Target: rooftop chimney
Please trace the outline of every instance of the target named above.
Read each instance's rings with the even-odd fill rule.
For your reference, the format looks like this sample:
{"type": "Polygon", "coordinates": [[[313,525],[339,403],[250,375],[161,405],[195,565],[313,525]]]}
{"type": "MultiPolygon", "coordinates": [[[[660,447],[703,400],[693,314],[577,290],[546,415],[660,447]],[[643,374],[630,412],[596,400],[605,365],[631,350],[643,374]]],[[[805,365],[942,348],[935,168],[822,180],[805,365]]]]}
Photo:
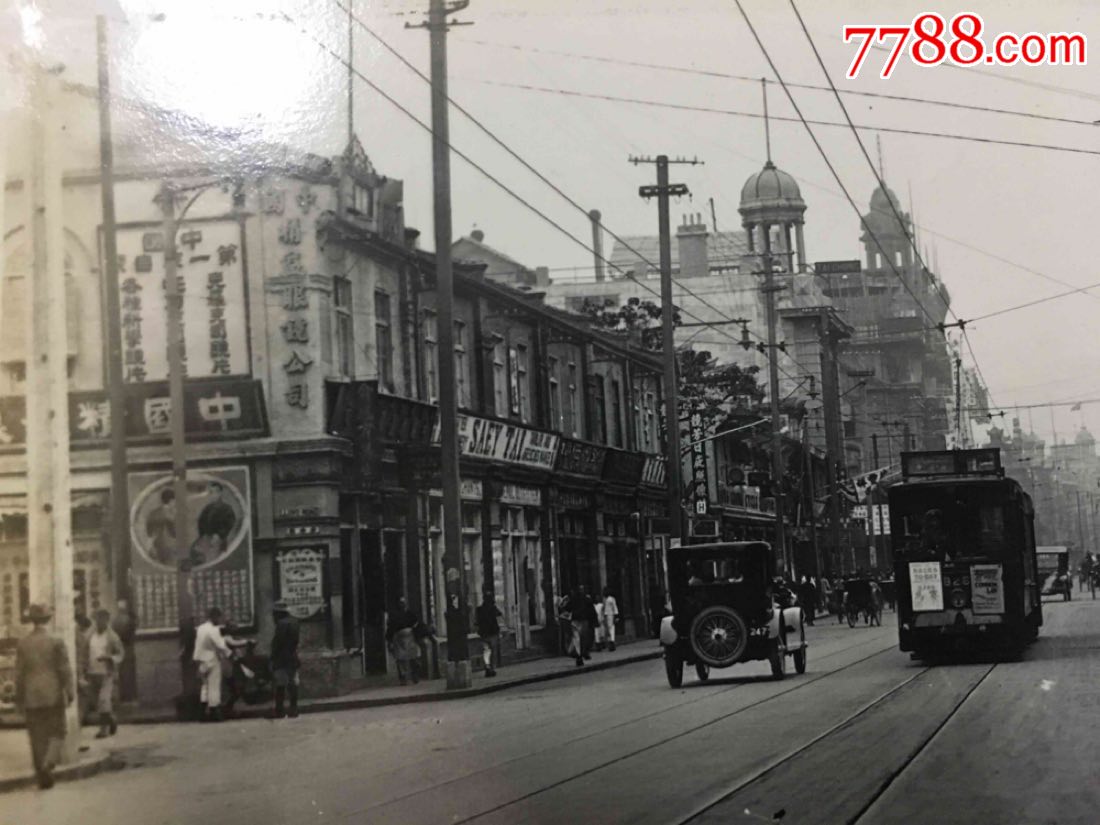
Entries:
{"type": "Polygon", "coordinates": [[[476,228],[471,231],[470,236],[475,242],[482,243],[484,239],[484,232],[481,230],[476,228]]]}
{"type": "Polygon", "coordinates": [[[605,279],[601,224],[601,213],[594,209],[589,212],[589,217],[592,224],[593,246],[595,269],[595,280],[602,283],[605,279]]]}
{"type": "Polygon", "coordinates": [[[709,233],[701,213],[690,215],[684,215],[682,224],[677,231],[679,258],[679,273],[682,278],[704,277],[709,274],[708,237],[709,233]]]}

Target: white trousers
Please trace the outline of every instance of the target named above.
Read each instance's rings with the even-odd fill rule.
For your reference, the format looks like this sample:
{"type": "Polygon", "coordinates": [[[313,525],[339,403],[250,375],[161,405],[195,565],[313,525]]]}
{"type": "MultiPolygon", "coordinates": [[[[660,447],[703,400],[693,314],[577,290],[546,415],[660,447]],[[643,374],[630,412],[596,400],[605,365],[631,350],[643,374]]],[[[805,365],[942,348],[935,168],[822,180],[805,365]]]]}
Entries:
{"type": "Polygon", "coordinates": [[[610,643],[614,643],[616,638],[615,619],[615,615],[607,615],[605,614],[602,619],[603,631],[603,635],[606,642],[610,643]]]}
{"type": "Polygon", "coordinates": [[[201,682],[200,699],[208,708],[216,708],[221,706],[222,680],[222,669],[220,663],[216,661],[212,663],[199,663],[199,674],[201,682]]]}

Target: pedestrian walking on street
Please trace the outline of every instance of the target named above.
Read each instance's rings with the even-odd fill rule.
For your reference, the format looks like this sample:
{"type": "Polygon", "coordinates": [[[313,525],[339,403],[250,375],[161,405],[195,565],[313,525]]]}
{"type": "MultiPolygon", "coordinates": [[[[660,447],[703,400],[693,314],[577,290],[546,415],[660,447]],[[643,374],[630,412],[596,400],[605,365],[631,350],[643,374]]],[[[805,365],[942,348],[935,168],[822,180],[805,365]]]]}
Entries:
{"type": "Polygon", "coordinates": [[[298,716],[299,673],[300,665],[298,650],[300,632],[297,620],[292,617],[285,601],[279,600],[272,605],[275,627],[271,645],[270,662],[274,685],[274,718],[279,719],[287,717],[294,718],[298,716]],[[289,699],[289,711],[284,710],[284,703],[289,699]]]}
{"type": "Polygon", "coordinates": [[[619,610],[616,599],[612,594],[610,588],[605,587],[603,591],[601,622],[603,626],[603,636],[610,652],[616,650],[616,624],[619,614],[619,610]]]}
{"type": "Polygon", "coordinates": [[[211,607],[207,614],[207,620],[196,628],[193,658],[197,664],[200,683],[200,700],[204,706],[203,717],[204,721],[222,722],[221,698],[223,674],[222,661],[230,658],[231,652],[223,637],[219,626],[222,620],[222,611],[217,607],[211,607]]]}
{"type": "Polygon", "coordinates": [[[117,610],[111,622],[111,626],[123,644],[124,656],[118,675],[119,701],[133,701],[136,697],[136,661],[134,653],[137,625],[137,618],[130,605],[126,599],[119,599],[117,603],[117,610]]]}
{"type": "Polygon", "coordinates": [[[603,625],[603,601],[594,601],[596,616],[593,626],[594,649],[598,651],[604,650],[605,646],[605,637],[603,625]]]}
{"type": "Polygon", "coordinates": [[[585,660],[591,659],[591,649],[593,638],[593,628],[597,617],[595,606],[587,594],[584,586],[580,585],[574,590],[563,604],[563,613],[568,613],[572,629],[572,637],[569,649],[570,655],[574,656],[578,667],[583,665],[585,660]]]}
{"type": "Polygon", "coordinates": [[[813,626],[817,608],[817,588],[811,578],[804,576],[801,583],[799,595],[803,605],[805,619],[805,623],[809,626],[813,626]]]}
{"type": "MultiPolygon", "coordinates": [[[[486,677],[493,677],[497,674],[494,665],[494,654],[498,649],[500,633],[499,620],[502,615],[494,600],[492,592],[488,590],[484,592],[482,604],[478,606],[476,613],[477,631],[483,645],[483,657],[486,677]]],[[[500,653],[496,653],[498,660],[500,653]]]]}
{"type": "Polygon", "coordinates": [[[428,635],[416,613],[408,608],[406,598],[400,597],[398,601],[398,609],[391,617],[386,633],[386,639],[391,653],[396,661],[400,683],[406,685],[410,678],[414,684],[419,682],[418,666],[421,655],[420,639],[428,635]]]}
{"type": "Polygon", "coordinates": [[[27,612],[34,629],[17,644],[14,702],[24,716],[29,737],[35,774],[40,788],[47,789],[54,785],[53,772],[61,757],[61,745],[66,733],[65,708],[74,701],[73,676],[65,644],[60,640],[49,635],[45,627],[52,617],[52,612],[42,604],[32,604],[27,612]]]}
{"type": "Polygon", "coordinates": [[[99,729],[95,738],[105,738],[117,732],[117,723],[114,713],[114,699],[119,668],[124,659],[124,645],[110,625],[110,612],[104,609],[96,610],[94,626],[87,633],[85,642],[86,650],[84,677],[88,685],[89,703],[94,705],[98,718],[99,729]]]}

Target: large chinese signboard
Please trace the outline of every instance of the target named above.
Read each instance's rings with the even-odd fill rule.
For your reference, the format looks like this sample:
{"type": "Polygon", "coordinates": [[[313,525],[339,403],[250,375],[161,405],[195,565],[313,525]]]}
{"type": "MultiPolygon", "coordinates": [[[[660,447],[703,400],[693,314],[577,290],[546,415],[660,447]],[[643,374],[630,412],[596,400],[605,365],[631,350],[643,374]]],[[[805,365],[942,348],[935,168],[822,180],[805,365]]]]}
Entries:
{"type": "Polygon", "coordinates": [[[194,470],[188,474],[187,533],[180,538],[175,533],[176,502],[171,475],[162,473],[132,473],[129,477],[133,588],[139,628],[152,632],[178,629],[178,584],[180,568],[190,568],[196,618],[203,616],[210,607],[220,606],[227,620],[236,625],[249,626],[254,620],[253,590],[252,517],[248,468],[242,466],[194,470]]]}
{"type": "MultiPolygon", "coordinates": [[[[250,374],[245,281],[242,250],[242,229],[237,221],[199,221],[180,224],[176,238],[178,277],[183,302],[184,364],[189,378],[250,374]]],[[[129,384],[168,379],[167,360],[167,306],[165,290],[165,237],[159,226],[121,227],[117,234],[124,379],[129,384]]]]}
{"type": "MultiPolygon", "coordinates": [[[[261,383],[253,379],[188,379],[184,389],[184,413],[185,433],[188,441],[201,441],[258,437],[269,434],[261,383]]],[[[126,438],[133,441],[153,441],[167,439],[170,435],[171,406],[167,381],[127,386],[124,398],[126,438]]],[[[111,417],[105,390],[70,392],[69,400],[70,441],[75,445],[106,441],[111,435],[111,417]]],[[[0,447],[25,445],[25,398],[21,396],[0,398],[0,447]]]]}
{"type": "MultiPolygon", "coordinates": [[[[460,454],[468,457],[488,459],[548,470],[553,468],[558,446],[559,435],[543,432],[506,422],[463,415],[458,418],[458,434],[460,454]]],[[[438,424],[432,442],[439,443],[438,424]]]]}

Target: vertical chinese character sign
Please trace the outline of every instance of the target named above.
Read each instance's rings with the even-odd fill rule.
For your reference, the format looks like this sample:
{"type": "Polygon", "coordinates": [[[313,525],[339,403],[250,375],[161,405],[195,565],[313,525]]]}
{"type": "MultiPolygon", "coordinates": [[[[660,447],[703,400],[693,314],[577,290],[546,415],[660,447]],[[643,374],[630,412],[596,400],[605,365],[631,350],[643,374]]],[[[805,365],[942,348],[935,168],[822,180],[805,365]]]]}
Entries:
{"type": "Polygon", "coordinates": [[[689,485],[694,505],[694,512],[699,515],[705,515],[707,511],[709,496],[708,473],[705,446],[702,441],[705,437],[706,430],[702,415],[697,412],[693,412],[690,418],[689,435],[691,442],[691,480],[689,485]]]}
{"type": "Polygon", "coordinates": [[[226,467],[192,471],[188,477],[188,534],[178,541],[175,532],[175,499],[171,475],[163,473],[132,473],[129,477],[135,606],[141,628],[148,631],[176,630],[178,623],[177,571],[183,566],[191,568],[195,599],[195,615],[200,618],[211,606],[219,606],[233,624],[248,625],[254,621],[250,485],[247,467],[226,467]]]}
{"type": "MultiPolygon", "coordinates": [[[[235,221],[203,221],[182,224],[177,232],[178,268],[183,308],[185,374],[189,377],[210,377],[250,374],[241,226],[235,221]]],[[[165,240],[159,226],[123,227],[118,232],[120,307],[123,341],[124,378],[128,384],[167,379],[167,310],[164,279],[164,254],[165,240]]]]}

